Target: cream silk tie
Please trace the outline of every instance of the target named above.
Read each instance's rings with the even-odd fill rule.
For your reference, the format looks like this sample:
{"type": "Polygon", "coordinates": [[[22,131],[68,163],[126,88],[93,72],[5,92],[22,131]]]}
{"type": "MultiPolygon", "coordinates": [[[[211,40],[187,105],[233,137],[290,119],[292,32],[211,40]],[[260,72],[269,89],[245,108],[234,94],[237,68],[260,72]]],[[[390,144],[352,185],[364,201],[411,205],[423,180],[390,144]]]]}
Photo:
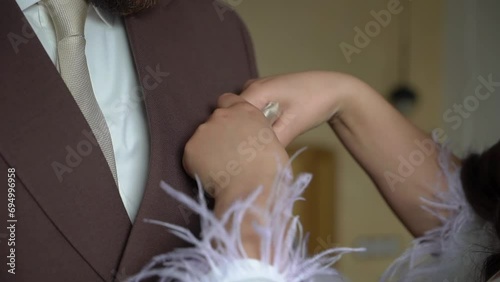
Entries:
{"type": "Polygon", "coordinates": [[[57,49],[58,63],[61,75],[93,132],[109,166],[116,184],[118,185],[112,140],[104,116],[99,107],[93,91],[85,53],[85,48],[86,42],[84,36],[84,28],[87,15],[88,5],[85,0],[42,0],[48,10],[53,22],[56,33],[57,41],[57,49]]]}

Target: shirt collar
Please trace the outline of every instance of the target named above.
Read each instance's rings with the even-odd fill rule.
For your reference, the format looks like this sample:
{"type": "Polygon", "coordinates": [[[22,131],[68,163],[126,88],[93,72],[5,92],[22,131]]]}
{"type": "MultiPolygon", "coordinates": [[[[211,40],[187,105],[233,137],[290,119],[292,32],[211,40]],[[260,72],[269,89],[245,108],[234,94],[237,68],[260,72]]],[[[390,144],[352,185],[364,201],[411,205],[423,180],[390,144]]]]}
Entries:
{"type": "Polygon", "coordinates": [[[24,10],[40,1],[41,0],[16,0],[17,3],[20,8],[20,9],[24,11],[24,10]]]}
{"type": "MultiPolygon", "coordinates": [[[[95,10],[100,19],[109,26],[112,26],[114,22],[115,18],[116,17],[112,14],[99,8],[92,6],[95,10]]],[[[16,0],[17,3],[21,10],[25,10],[41,1],[39,0],[16,0]]]]}

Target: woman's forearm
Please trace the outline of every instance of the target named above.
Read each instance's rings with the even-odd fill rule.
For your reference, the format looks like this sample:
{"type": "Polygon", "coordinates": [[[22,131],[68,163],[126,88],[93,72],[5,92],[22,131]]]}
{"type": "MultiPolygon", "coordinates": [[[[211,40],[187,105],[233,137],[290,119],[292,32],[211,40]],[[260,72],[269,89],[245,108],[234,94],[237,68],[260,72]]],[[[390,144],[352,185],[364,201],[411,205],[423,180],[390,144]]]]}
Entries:
{"type": "Polygon", "coordinates": [[[331,127],[344,145],[372,179],[390,206],[414,236],[419,236],[428,230],[439,225],[438,219],[422,209],[421,197],[432,199],[436,186],[446,187],[444,181],[440,176],[440,171],[437,148],[430,135],[417,128],[388,103],[384,98],[369,86],[355,78],[350,78],[345,87],[346,95],[339,96],[344,100],[339,102],[340,107],[338,112],[329,122],[331,127]]]}
{"type": "Polygon", "coordinates": [[[380,95],[370,87],[358,79],[343,73],[320,71],[311,71],[307,72],[287,74],[260,79],[248,84],[241,96],[260,109],[269,102],[276,101],[281,103],[283,114],[274,126],[275,132],[281,143],[285,146],[299,135],[327,121],[345,146],[373,180],[384,197],[411,232],[419,235],[440,223],[435,218],[421,209],[421,197],[433,198],[436,185],[445,185],[439,177],[440,168],[437,159],[436,147],[430,136],[416,127],[399,113],[380,95]]]}
{"type": "MultiPolygon", "coordinates": [[[[245,251],[249,258],[261,260],[260,248],[261,250],[261,236],[255,229],[255,224],[262,223],[266,218],[266,211],[270,210],[267,205],[272,204],[269,201],[276,178],[279,172],[278,168],[283,167],[288,163],[288,157],[282,153],[279,162],[275,161],[274,155],[270,155],[264,162],[260,161],[255,161],[245,167],[244,171],[229,181],[227,187],[223,189],[221,193],[215,197],[215,202],[214,213],[220,219],[235,202],[246,199],[261,185],[262,191],[254,203],[253,208],[262,212],[261,214],[249,212],[242,218],[240,234],[245,251]]],[[[229,225],[225,227],[229,229],[233,226],[229,225]]]]}

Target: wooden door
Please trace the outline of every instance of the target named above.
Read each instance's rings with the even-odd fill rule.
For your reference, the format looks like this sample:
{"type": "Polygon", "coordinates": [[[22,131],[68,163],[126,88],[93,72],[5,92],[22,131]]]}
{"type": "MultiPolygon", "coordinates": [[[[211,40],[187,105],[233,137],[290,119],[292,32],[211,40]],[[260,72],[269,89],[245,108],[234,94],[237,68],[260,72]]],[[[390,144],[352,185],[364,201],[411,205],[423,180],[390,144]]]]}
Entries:
{"type": "MultiPolygon", "coordinates": [[[[334,228],[335,224],[334,219],[336,203],[335,192],[335,172],[333,152],[322,148],[308,146],[308,149],[301,153],[292,164],[295,175],[304,172],[313,173],[312,181],[304,195],[305,201],[301,201],[296,204],[294,212],[300,216],[304,229],[304,233],[310,233],[309,242],[309,253],[314,254],[331,247],[334,247],[336,240],[335,232],[334,228]]],[[[302,147],[295,146],[287,149],[291,155],[302,147]]]]}

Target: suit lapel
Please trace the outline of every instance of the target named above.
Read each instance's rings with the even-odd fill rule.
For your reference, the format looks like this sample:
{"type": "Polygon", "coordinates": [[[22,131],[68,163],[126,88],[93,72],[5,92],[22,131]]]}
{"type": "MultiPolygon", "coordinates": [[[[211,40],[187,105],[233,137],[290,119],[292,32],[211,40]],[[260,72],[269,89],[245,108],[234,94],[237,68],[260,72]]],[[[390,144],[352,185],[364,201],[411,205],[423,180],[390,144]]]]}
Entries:
{"type": "Polygon", "coordinates": [[[145,219],[153,219],[184,226],[198,235],[199,227],[199,218],[166,194],[160,187],[160,182],[163,180],[182,192],[194,196],[197,192],[195,183],[183,170],[182,161],[184,146],[200,123],[204,122],[215,107],[218,96],[225,92],[237,92],[244,82],[255,75],[252,60],[242,32],[241,22],[237,21],[234,13],[225,13],[225,23],[220,18],[211,1],[196,1],[162,0],[155,7],[125,19],[128,36],[139,78],[144,89],[144,99],[148,119],[151,147],[148,181],[141,205],[120,264],[120,272],[125,276],[134,274],[156,255],[168,252],[187,245],[162,227],[144,222],[145,219]]]}
{"type": "Polygon", "coordinates": [[[66,239],[100,276],[107,281],[111,280],[129,233],[131,226],[117,189],[106,161],[87,123],[56,69],[18,7],[14,0],[4,2],[0,11],[0,74],[0,84],[2,88],[0,92],[0,153],[10,166],[15,167],[19,180],[66,239]]]}
{"type": "MultiPolygon", "coordinates": [[[[159,226],[144,222],[145,219],[155,219],[185,226],[194,231],[199,230],[199,221],[197,217],[166,194],[160,187],[160,182],[163,180],[184,192],[193,195],[195,184],[185,173],[182,168],[182,148],[198,124],[202,122],[209,114],[211,109],[203,99],[192,99],[196,96],[183,95],[187,89],[179,84],[188,83],[192,81],[188,74],[193,68],[192,64],[184,64],[187,60],[179,58],[179,46],[190,48],[183,38],[173,42],[180,30],[183,35],[186,29],[183,25],[184,20],[179,21],[179,16],[171,12],[169,5],[177,5],[177,1],[166,0],[159,3],[155,8],[125,19],[126,26],[138,75],[144,91],[144,101],[148,119],[150,139],[150,156],[148,180],[141,205],[120,264],[120,272],[127,276],[135,274],[154,256],[187,245],[159,226]],[[190,107],[203,110],[196,112],[189,112],[190,107]]],[[[189,54],[186,50],[182,55],[189,54]]]]}

